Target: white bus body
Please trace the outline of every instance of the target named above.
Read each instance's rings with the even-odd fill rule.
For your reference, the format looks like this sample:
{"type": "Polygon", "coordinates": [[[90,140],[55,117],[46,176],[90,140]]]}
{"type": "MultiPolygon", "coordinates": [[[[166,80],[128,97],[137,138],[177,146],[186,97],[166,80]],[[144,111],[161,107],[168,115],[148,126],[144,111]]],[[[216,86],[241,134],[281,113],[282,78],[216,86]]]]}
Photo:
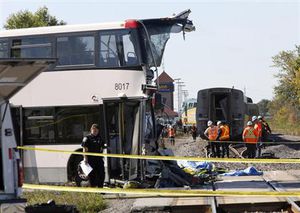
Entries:
{"type": "MultiPolygon", "coordinates": [[[[9,100],[16,107],[14,112],[20,119],[14,122],[19,128],[19,145],[25,146],[77,151],[81,151],[80,142],[92,123],[100,123],[101,135],[113,153],[141,154],[145,140],[152,141],[155,137],[155,129],[147,132],[144,122],[150,115],[153,125],[155,121],[151,107],[151,97],[156,86],[153,81],[154,75],[152,67],[160,66],[166,43],[170,33],[193,30],[192,23],[183,12],[179,16],[163,19],[129,20],[121,22],[103,24],[71,25],[0,31],[0,58],[30,58],[39,56],[45,58],[57,58],[57,63],[39,76],[9,100]]],[[[38,183],[47,182],[65,182],[76,178],[77,165],[83,156],[55,153],[51,153],[36,151],[24,151],[23,158],[25,173],[25,181],[38,183]]],[[[107,164],[108,178],[134,179],[143,177],[144,173],[141,161],[135,160],[121,160],[109,159],[107,164]]]]}

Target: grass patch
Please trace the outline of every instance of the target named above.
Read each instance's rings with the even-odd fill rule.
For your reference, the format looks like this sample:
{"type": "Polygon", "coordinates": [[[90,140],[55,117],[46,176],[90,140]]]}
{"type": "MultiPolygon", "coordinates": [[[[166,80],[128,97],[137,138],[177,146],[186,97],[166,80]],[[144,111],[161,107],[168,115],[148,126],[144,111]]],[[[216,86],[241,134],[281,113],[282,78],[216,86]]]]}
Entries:
{"type": "Polygon", "coordinates": [[[272,132],[274,132],[284,134],[291,135],[300,136],[300,124],[298,123],[293,124],[286,122],[279,123],[279,122],[270,121],[269,123],[272,130],[272,132]]]}
{"type": "Polygon", "coordinates": [[[29,192],[27,191],[23,193],[23,197],[27,199],[28,206],[29,205],[31,205],[45,203],[49,200],[53,199],[57,205],[58,204],[75,205],[78,211],[81,212],[98,212],[106,208],[106,205],[102,197],[102,195],[95,193],[70,192],[66,192],[44,191],[40,191],[36,190],[38,191],[29,192]]]}

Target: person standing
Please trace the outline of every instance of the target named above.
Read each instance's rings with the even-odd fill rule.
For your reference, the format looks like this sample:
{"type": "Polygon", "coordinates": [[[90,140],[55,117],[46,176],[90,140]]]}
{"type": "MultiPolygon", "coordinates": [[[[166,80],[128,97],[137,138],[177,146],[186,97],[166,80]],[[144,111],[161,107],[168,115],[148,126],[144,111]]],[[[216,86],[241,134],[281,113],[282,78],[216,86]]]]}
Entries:
{"type": "Polygon", "coordinates": [[[255,117],[257,116],[253,116],[252,119],[252,121],[254,125],[254,129],[257,131],[258,135],[257,152],[258,150],[257,157],[260,157],[261,155],[261,151],[262,143],[261,145],[262,138],[262,134],[263,128],[262,121],[258,118],[261,118],[261,116],[255,117]]]}
{"type": "Polygon", "coordinates": [[[267,142],[269,140],[269,136],[272,132],[270,127],[268,123],[265,120],[263,116],[258,116],[258,119],[261,120],[262,124],[262,142],[267,142]]]}
{"type": "Polygon", "coordinates": [[[218,135],[216,139],[217,141],[221,141],[222,153],[222,157],[223,159],[226,153],[227,158],[229,158],[229,143],[225,142],[230,140],[230,131],[229,126],[224,123],[224,122],[219,121],[217,122],[218,130],[218,135]]]}
{"type": "Polygon", "coordinates": [[[175,143],[175,130],[171,125],[168,130],[168,134],[169,140],[172,146],[173,145],[174,147],[175,143]]]}
{"type": "Polygon", "coordinates": [[[242,135],[243,141],[246,143],[247,151],[248,158],[255,158],[256,154],[256,148],[259,136],[259,134],[255,128],[254,127],[252,122],[250,121],[247,122],[247,127],[245,127],[245,128],[242,135]]]}
{"type": "Polygon", "coordinates": [[[168,130],[167,126],[164,126],[161,133],[161,141],[164,146],[165,146],[166,141],[168,137],[168,130]]]}
{"type": "Polygon", "coordinates": [[[215,142],[218,134],[218,130],[217,126],[213,125],[213,122],[209,120],[207,124],[208,128],[205,130],[204,134],[208,139],[210,142],[209,141],[209,146],[214,157],[220,157],[220,146],[218,142],[215,142]]]}
{"type": "MultiPolygon", "coordinates": [[[[104,163],[103,158],[104,157],[83,155],[84,157],[84,162],[89,164],[93,169],[89,175],[90,183],[91,187],[103,187],[105,176],[104,163]]],[[[96,124],[92,124],[91,128],[90,129],[90,134],[84,137],[81,145],[83,148],[83,152],[102,153],[103,151],[104,146],[104,142],[101,138],[99,132],[99,126],[96,124]]]]}
{"type": "Polygon", "coordinates": [[[197,133],[197,128],[194,123],[191,128],[191,132],[193,139],[194,143],[196,141],[197,133]]]}

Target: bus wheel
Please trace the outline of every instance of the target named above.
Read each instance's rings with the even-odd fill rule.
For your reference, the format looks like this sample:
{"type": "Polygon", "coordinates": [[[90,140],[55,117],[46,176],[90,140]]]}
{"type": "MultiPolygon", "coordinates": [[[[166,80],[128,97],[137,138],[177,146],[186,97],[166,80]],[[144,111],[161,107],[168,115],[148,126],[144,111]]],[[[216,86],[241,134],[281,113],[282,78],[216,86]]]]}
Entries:
{"type": "Polygon", "coordinates": [[[89,177],[84,174],[80,166],[78,165],[77,171],[77,175],[75,176],[75,180],[76,186],[80,187],[83,186],[87,186],[89,183],[89,177]]]}
{"type": "Polygon", "coordinates": [[[78,174],[78,167],[79,163],[83,160],[83,156],[79,155],[72,155],[69,160],[68,165],[68,177],[69,181],[75,182],[77,186],[80,186],[80,178],[78,174]]]}

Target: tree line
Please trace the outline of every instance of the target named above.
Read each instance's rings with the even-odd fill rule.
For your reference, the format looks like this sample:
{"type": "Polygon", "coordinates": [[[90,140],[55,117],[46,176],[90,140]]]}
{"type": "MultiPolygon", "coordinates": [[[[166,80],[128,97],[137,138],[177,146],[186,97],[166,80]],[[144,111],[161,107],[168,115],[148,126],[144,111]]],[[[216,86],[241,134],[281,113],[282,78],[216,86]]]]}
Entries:
{"type": "Polygon", "coordinates": [[[258,104],[261,115],[262,114],[268,115],[272,124],[274,128],[285,133],[290,133],[300,135],[300,45],[296,45],[294,50],[281,51],[281,52],[273,57],[273,66],[277,68],[278,72],[275,76],[278,80],[278,84],[274,87],[274,98],[271,100],[262,99],[258,104]]]}

